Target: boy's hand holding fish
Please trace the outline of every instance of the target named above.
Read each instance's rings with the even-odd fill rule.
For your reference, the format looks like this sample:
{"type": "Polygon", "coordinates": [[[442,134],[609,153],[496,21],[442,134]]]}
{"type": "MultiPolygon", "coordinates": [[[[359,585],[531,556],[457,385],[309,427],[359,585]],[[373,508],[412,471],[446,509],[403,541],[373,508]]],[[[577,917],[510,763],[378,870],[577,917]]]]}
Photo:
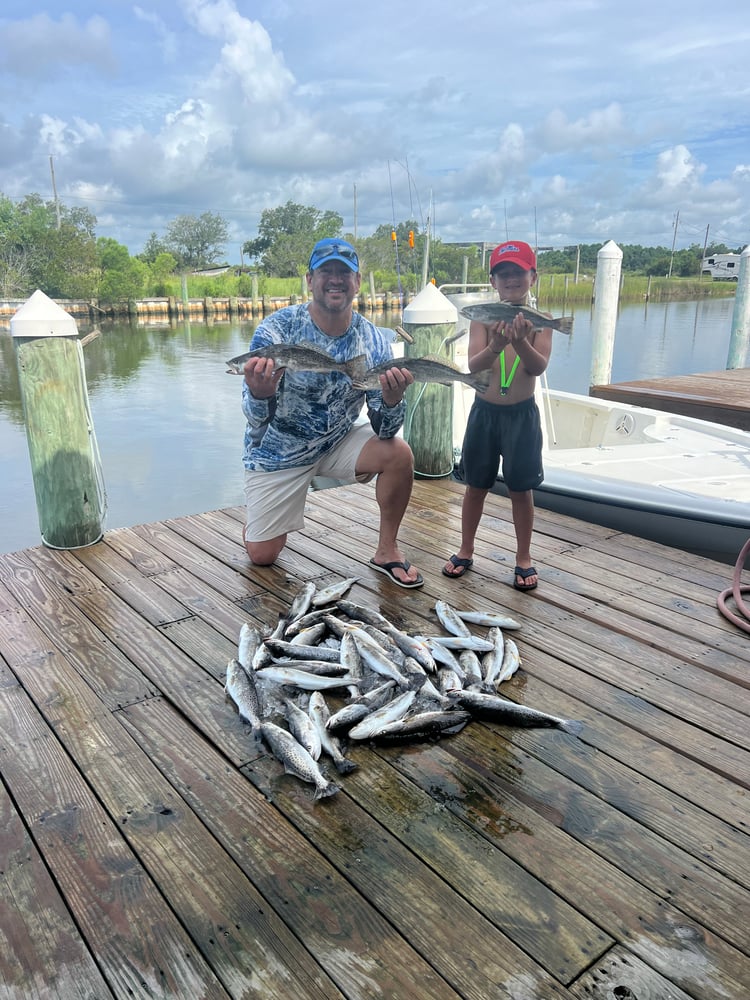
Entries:
{"type": "Polygon", "coordinates": [[[515,345],[521,341],[529,338],[537,327],[519,311],[512,321],[502,320],[489,324],[483,324],[488,333],[488,347],[494,354],[499,355],[509,343],[515,345]]]}

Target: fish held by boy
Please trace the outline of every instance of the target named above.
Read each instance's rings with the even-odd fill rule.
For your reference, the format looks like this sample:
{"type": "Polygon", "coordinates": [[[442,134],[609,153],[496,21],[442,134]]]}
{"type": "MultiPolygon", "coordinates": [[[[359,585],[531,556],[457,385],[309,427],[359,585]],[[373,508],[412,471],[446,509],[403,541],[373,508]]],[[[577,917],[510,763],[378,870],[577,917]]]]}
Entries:
{"type": "Polygon", "coordinates": [[[475,320],[485,325],[501,322],[512,323],[519,312],[529,321],[534,324],[535,329],[550,328],[564,334],[572,333],[574,317],[567,317],[549,318],[543,313],[529,306],[500,301],[493,301],[468,305],[461,309],[461,314],[470,320],[475,320]]]}
{"type": "Polygon", "coordinates": [[[338,372],[345,375],[356,385],[364,376],[366,371],[366,355],[360,355],[344,362],[337,362],[329,355],[311,343],[304,342],[299,344],[271,344],[245,353],[226,361],[228,373],[243,374],[245,362],[253,358],[271,358],[277,370],[284,369],[322,373],[338,372]]]}

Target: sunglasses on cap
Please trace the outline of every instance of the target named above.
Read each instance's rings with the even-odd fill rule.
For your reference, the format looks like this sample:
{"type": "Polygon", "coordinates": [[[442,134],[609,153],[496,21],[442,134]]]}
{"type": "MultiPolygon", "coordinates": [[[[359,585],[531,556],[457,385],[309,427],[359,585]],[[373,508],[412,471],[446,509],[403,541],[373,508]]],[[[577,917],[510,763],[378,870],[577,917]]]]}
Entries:
{"type": "Polygon", "coordinates": [[[357,253],[354,249],[345,244],[331,244],[313,251],[310,258],[308,268],[311,271],[318,267],[327,257],[339,257],[351,262],[354,266],[355,270],[359,270],[359,262],[357,253]]]}

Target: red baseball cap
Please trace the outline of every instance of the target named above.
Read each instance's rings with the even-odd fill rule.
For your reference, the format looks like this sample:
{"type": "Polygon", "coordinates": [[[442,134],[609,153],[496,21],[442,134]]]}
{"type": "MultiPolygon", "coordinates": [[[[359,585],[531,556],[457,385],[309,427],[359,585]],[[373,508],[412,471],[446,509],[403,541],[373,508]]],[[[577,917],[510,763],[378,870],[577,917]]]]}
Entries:
{"type": "Polygon", "coordinates": [[[525,270],[536,270],[536,257],[530,245],[521,241],[506,241],[495,248],[490,256],[489,268],[490,274],[500,263],[509,262],[515,264],[525,270]]]}

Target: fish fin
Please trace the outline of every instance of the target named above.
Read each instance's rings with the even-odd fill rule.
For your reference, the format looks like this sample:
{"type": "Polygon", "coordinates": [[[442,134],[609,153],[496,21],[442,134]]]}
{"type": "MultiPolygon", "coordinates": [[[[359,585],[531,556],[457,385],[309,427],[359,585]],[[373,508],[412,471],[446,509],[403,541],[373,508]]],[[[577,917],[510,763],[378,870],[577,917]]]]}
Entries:
{"type": "Polygon", "coordinates": [[[365,388],[364,382],[367,370],[367,359],[366,355],[362,354],[348,360],[345,364],[346,368],[345,373],[351,380],[355,388],[365,388]]]}
{"type": "Polygon", "coordinates": [[[462,373],[460,368],[451,358],[434,354],[428,354],[421,357],[412,359],[416,361],[424,361],[433,362],[447,368],[449,368],[457,373],[462,373]]]}
{"type": "Polygon", "coordinates": [[[454,735],[461,731],[467,724],[470,718],[470,713],[466,712],[464,717],[460,718],[455,724],[442,730],[442,735],[454,735]]]}
{"type": "Polygon", "coordinates": [[[574,316],[568,317],[561,317],[553,321],[554,323],[554,329],[565,334],[571,334],[573,328],[574,316]]]}

